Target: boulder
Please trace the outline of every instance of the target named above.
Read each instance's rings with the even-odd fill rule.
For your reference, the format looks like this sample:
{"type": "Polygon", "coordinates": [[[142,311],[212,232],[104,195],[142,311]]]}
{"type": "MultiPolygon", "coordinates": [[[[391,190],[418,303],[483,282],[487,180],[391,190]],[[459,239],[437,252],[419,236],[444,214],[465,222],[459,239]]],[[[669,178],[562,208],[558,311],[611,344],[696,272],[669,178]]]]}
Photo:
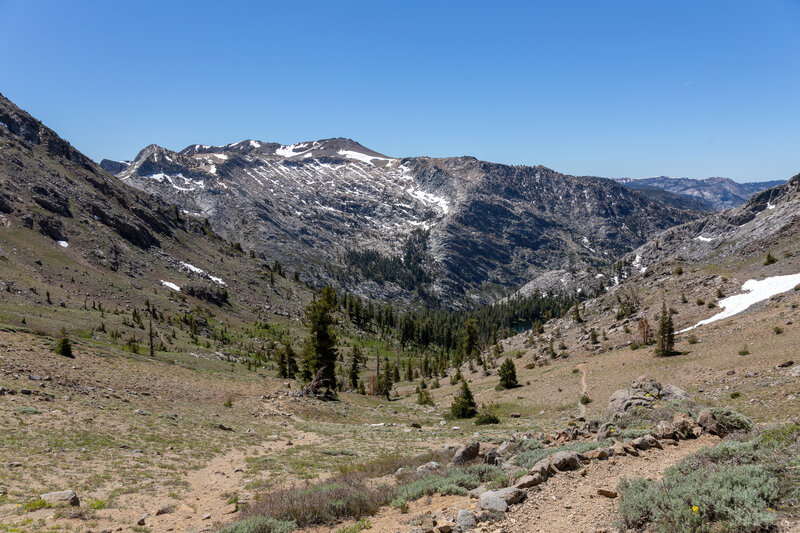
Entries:
{"type": "Polygon", "coordinates": [[[662,386],[660,398],[666,401],[680,401],[689,399],[689,394],[684,390],[674,385],[670,384],[666,384],[662,386]]]}
{"type": "Polygon", "coordinates": [[[496,491],[488,491],[481,494],[479,501],[479,508],[485,510],[504,512],[508,510],[508,504],[496,491]]]}
{"type": "Polygon", "coordinates": [[[498,454],[503,455],[508,451],[511,446],[511,442],[509,441],[504,441],[496,450],[498,454]]]}
{"type": "Polygon", "coordinates": [[[596,438],[597,441],[602,441],[614,436],[614,434],[617,430],[615,424],[608,422],[603,424],[598,428],[596,438]]]}
{"type": "Polygon", "coordinates": [[[456,521],[457,525],[465,532],[474,528],[477,524],[477,520],[474,512],[467,510],[459,510],[457,514],[456,521]]]}
{"type": "Polygon", "coordinates": [[[438,462],[432,461],[419,466],[416,470],[418,475],[422,475],[430,473],[440,469],[440,465],[438,462]]]}
{"type": "Polygon", "coordinates": [[[683,439],[694,438],[694,428],[698,427],[693,419],[685,413],[679,412],[673,416],[672,424],[675,429],[677,438],[683,439]]]}
{"type": "Polygon", "coordinates": [[[499,465],[502,463],[502,459],[497,451],[491,450],[485,454],[484,459],[484,463],[491,465],[499,465]]]}
{"type": "Polygon", "coordinates": [[[682,389],[671,384],[664,385],[647,376],[641,376],[632,382],[631,387],[615,391],[610,398],[607,412],[609,417],[614,420],[619,418],[629,411],[637,407],[651,407],[654,402],[658,400],[678,401],[688,399],[688,394],[682,389]]]}
{"type": "Polygon", "coordinates": [[[539,475],[546,479],[547,479],[553,470],[548,457],[539,461],[533,466],[529,472],[529,475],[539,475]]]}
{"type": "Polygon", "coordinates": [[[612,448],[614,456],[623,456],[627,454],[627,453],[624,446],[622,442],[618,441],[615,441],[612,446],[612,448]]]}
{"type": "Polygon", "coordinates": [[[703,410],[698,416],[697,422],[700,427],[707,432],[713,435],[717,435],[723,438],[727,433],[723,427],[719,424],[714,415],[710,410],[703,410]]]}
{"type": "Polygon", "coordinates": [[[673,439],[675,435],[675,428],[669,421],[663,420],[656,425],[655,432],[656,436],[660,439],[673,439]]]}
{"type": "Polygon", "coordinates": [[[651,448],[651,444],[648,440],[643,437],[639,437],[631,441],[631,443],[636,449],[641,450],[647,450],[651,448]]]}
{"type": "Polygon", "coordinates": [[[457,450],[451,461],[455,464],[464,464],[478,457],[480,446],[478,442],[475,442],[470,444],[463,446],[457,450]]]}
{"type": "Polygon", "coordinates": [[[581,467],[581,457],[579,453],[563,451],[562,452],[558,452],[552,455],[548,458],[550,465],[560,471],[571,470],[577,469],[581,467]]]}
{"type": "Polygon", "coordinates": [[[52,506],[80,506],[80,500],[74,491],[70,490],[66,490],[64,491],[60,491],[52,492],[40,495],[40,498],[52,506]]]}
{"type": "Polygon", "coordinates": [[[537,486],[546,481],[546,477],[543,476],[539,473],[522,476],[515,482],[514,487],[521,489],[525,489],[537,486]]]}
{"type": "Polygon", "coordinates": [[[526,492],[516,487],[507,487],[505,488],[496,490],[495,493],[505,501],[508,505],[512,505],[520,503],[525,500],[527,496],[526,492]]]}
{"type": "Polygon", "coordinates": [[[585,453],[585,456],[590,460],[604,460],[608,458],[608,454],[606,450],[602,448],[591,450],[585,453]]]}

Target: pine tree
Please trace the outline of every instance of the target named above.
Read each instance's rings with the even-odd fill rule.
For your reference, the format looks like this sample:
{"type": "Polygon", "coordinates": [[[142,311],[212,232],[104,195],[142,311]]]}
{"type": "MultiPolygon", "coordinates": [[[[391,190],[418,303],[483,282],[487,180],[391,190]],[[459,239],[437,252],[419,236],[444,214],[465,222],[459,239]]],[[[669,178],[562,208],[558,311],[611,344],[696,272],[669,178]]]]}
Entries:
{"type": "Polygon", "coordinates": [[[349,375],[350,384],[353,389],[357,389],[358,385],[359,377],[359,360],[358,355],[354,347],[349,375]]]}
{"type": "Polygon", "coordinates": [[[325,287],[318,298],[306,307],[305,314],[305,323],[310,329],[310,335],[305,344],[303,356],[303,371],[302,376],[305,381],[309,381],[322,369],[322,378],[327,386],[335,389],[336,385],[335,367],[337,358],[337,338],[333,328],[335,320],[332,314],[336,307],[336,296],[334,290],[330,287],[325,287]]]}
{"type": "Polygon", "coordinates": [[[286,368],[286,378],[294,379],[296,375],[299,371],[296,358],[295,353],[291,344],[286,344],[284,348],[284,352],[286,368]]]}
{"type": "Polygon", "coordinates": [[[286,356],[286,352],[284,348],[278,349],[277,372],[277,376],[280,378],[286,378],[288,377],[286,356]]]}
{"type": "Polygon", "coordinates": [[[658,332],[658,346],[656,350],[656,355],[661,356],[669,356],[673,354],[675,341],[674,336],[674,328],[671,313],[667,308],[665,302],[662,301],[662,308],[658,332]]]}
{"type": "Polygon", "coordinates": [[[500,381],[499,388],[506,389],[514,388],[519,386],[517,380],[515,365],[510,358],[506,358],[499,370],[500,381]]]}
{"type": "Polygon", "coordinates": [[[70,339],[68,338],[66,329],[62,328],[60,333],[60,337],[55,347],[54,351],[59,355],[66,356],[64,357],[74,358],[72,351],[72,347],[70,339]]]}
{"type": "Polygon", "coordinates": [[[463,418],[473,418],[477,412],[476,405],[473,395],[468,386],[466,381],[462,381],[461,389],[459,391],[454,397],[451,406],[451,416],[458,419],[463,418]]]}

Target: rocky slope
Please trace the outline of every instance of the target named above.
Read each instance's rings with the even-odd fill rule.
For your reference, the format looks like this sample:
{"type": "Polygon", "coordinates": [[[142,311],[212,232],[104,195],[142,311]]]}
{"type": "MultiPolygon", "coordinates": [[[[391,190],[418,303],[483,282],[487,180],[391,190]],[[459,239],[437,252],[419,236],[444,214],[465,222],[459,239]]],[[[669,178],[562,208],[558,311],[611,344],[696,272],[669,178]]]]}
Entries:
{"type": "Polygon", "coordinates": [[[634,259],[644,270],[648,265],[668,262],[683,263],[717,263],[741,261],[747,258],[759,257],[762,261],[770,250],[778,258],[782,253],[787,241],[793,241],[800,227],[800,174],[783,184],[755,194],[742,206],[683,224],[667,230],[635,251],[634,259]]]}
{"type": "Polygon", "coordinates": [[[752,195],[785,182],[781,180],[746,183],[738,183],[728,178],[715,177],[703,179],[681,178],[675,178],[662,176],[647,178],[622,178],[615,180],[632,189],[645,191],[657,189],[682,196],[687,196],[707,204],[714,210],[721,210],[739,206],[745,203],[752,195]]]}
{"type": "MultiPolygon", "coordinates": [[[[62,307],[86,307],[86,302],[92,300],[108,306],[113,304],[142,305],[145,299],[164,301],[162,309],[184,310],[201,302],[218,306],[225,316],[251,316],[255,313],[281,309],[282,314],[297,314],[302,307],[298,297],[292,298],[265,283],[253,284],[270,277],[264,258],[252,257],[234,248],[208,228],[178,212],[158,198],[126,186],[41,123],[0,95],[0,259],[4,263],[0,275],[0,286],[5,289],[4,303],[6,313],[18,308],[24,317],[31,306],[45,305],[45,293],[62,307]]],[[[296,283],[296,294],[307,296],[308,290],[296,283]]],[[[76,314],[74,318],[73,326],[83,319],[76,314]]],[[[52,331],[48,322],[43,331],[52,331]]],[[[38,317],[48,316],[39,310],[38,317]]]]}
{"type": "Polygon", "coordinates": [[[262,251],[313,278],[317,284],[334,282],[349,290],[378,297],[456,301],[465,296],[485,300],[521,284],[545,270],[607,264],[664,229],[696,217],[698,213],[663,205],[607,179],[567,176],[544,167],[510,166],[485,162],[469,157],[435,159],[423,157],[396,159],[374,152],[349,139],[330,139],[287,146],[248,140],[225,146],[192,145],[177,153],[151,144],[128,165],[104,161],[105,168],[114,171],[124,183],[155,194],[200,218],[208,218],[216,231],[250,249],[262,251]]]}

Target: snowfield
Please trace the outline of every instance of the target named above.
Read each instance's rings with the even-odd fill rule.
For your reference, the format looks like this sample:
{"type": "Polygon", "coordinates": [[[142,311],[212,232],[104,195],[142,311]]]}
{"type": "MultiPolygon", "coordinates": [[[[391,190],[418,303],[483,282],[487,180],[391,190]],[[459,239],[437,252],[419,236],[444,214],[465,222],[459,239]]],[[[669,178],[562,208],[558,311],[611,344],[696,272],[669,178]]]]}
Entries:
{"type": "Polygon", "coordinates": [[[700,326],[718,321],[738,314],[746,310],[751,306],[781,293],[791,290],[800,283],[800,274],[769,277],[763,280],[748,280],[742,286],[743,293],[720,300],[719,305],[723,311],[715,315],[679,332],[684,333],[700,326]]]}
{"type": "Polygon", "coordinates": [[[166,287],[172,289],[172,290],[180,292],[181,290],[179,286],[173,283],[163,280],[161,280],[161,284],[166,287]]]}

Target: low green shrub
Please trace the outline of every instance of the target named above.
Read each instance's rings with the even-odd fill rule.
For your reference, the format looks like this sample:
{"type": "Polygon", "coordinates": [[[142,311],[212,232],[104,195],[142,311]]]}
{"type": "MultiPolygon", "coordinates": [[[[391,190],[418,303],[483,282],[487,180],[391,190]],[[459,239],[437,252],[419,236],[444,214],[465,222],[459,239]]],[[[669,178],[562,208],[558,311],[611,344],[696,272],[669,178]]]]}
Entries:
{"type": "Polygon", "coordinates": [[[416,500],[423,496],[436,494],[449,495],[466,495],[468,490],[475,488],[484,483],[498,487],[508,482],[508,475],[502,470],[496,466],[479,463],[462,468],[455,467],[447,469],[443,473],[430,475],[401,486],[398,489],[396,497],[392,500],[391,505],[395,507],[404,507],[408,502],[416,500]]]}
{"type": "Polygon", "coordinates": [[[234,523],[219,529],[216,533],[289,533],[295,530],[297,526],[294,522],[288,521],[282,521],[267,517],[251,517],[234,523]]]}
{"type": "Polygon", "coordinates": [[[366,519],[363,519],[352,525],[339,528],[335,533],[360,533],[365,530],[371,529],[372,525],[370,520],[366,519]]]}
{"type": "Polygon", "coordinates": [[[754,423],[747,417],[737,412],[727,408],[718,407],[710,409],[711,411],[717,421],[727,432],[742,431],[746,432],[751,431],[754,427],[754,423]]]}
{"type": "Polygon", "coordinates": [[[675,531],[708,532],[725,531],[748,532],[760,531],[769,527],[776,516],[768,509],[778,498],[778,483],[770,469],[760,465],[743,465],[721,468],[715,464],[683,473],[676,469],[668,469],[662,482],[647,481],[640,478],[621,481],[616,490],[623,496],[618,504],[623,528],[645,529],[667,533],[675,531]]]}

